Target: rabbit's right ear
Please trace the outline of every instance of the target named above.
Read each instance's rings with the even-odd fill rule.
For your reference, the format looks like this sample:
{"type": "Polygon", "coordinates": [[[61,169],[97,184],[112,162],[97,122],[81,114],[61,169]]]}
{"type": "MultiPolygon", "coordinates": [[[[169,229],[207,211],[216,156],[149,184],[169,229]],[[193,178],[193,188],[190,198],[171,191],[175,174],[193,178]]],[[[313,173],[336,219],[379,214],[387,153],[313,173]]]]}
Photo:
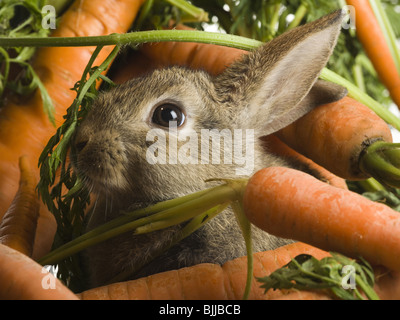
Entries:
{"type": "MultiPolygon", "coordinates": [[[[276,131],[292,123],[315,107],[315,103],[301,103],[308,94],[316,82],[321,71],[326,64],[336,44],[344,14],[340,10],[320,19],[289,31],[258,48],[230,66],[220,75],[215,78],[214,83],[219,98],[228,104],[237,127],[244,125],[255,129],[262,135],[266,135],[276,131]]],[[[339,89],[336,85],[338,100],[345,94],[345,90],[339,89]]]]}

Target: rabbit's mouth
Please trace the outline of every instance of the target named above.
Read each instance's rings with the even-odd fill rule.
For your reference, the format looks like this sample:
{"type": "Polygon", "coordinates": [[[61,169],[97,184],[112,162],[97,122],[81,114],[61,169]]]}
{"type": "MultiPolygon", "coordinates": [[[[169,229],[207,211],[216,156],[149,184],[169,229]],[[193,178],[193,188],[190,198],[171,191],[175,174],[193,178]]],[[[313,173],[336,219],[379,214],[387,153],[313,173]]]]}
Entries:
{"type": "Polygon", "coordinates": [[[86,157],[83,159],[79,156],[76,161],[72,161],[74,169],[86,187],[90,192],[98,195],[105,194],[117,194],[122,192],[128,188],[128,182],[126,179],[126,171],[124,166],[115,164],[114,166],[109,165],[108,161],[102,161],[102,157],[97,157],[93,159],[86,157]]]}
{"type": "Polygon", "coordinates": [[[78,166],[78,170],[79,174],[82,178],[83,182],[87,188],[90,192],[100,196],[103,195],[112,195],[112,196],[125,193],[125,191],[128,187],[128,183],[125,177],[123,170],[119,170],[114,168],[103,167],[100,165],[93,165],[89,164],[85,164],[85,168],[82,168],[82,166],[78,166]]]}
{"type": "Polygon", "coordinates": [[[75,170],[89,190],[97,194],[106,193],[117,193],[127,189],[128,188],[127,173],[127,169],[126,165],[127,161],[127,157],[122,143],[113,142],[105,143],[101,140],[90,139],[85,142],[83,146],[77,143],[71,154],[72,162],[75,170]]]}

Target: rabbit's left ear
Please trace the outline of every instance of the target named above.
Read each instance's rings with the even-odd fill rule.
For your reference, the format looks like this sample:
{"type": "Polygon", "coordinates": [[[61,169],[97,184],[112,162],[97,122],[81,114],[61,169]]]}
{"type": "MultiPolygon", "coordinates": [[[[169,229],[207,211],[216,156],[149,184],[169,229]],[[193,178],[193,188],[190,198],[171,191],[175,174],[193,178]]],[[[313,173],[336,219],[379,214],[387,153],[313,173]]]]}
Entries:
{"type": "MultiPolygon", "coordinates": [[[[310,100],[314,96],[321,96],[315,93],[319,91],[318,84],[314,92],[310,92],[316,82],[321,71],[326,64],[337,42],[343,18],[343,12],[340,10],[320,19],[289,31],[260,47],[232,65],[223,73],[215,78],[215,86],[217,93],[222,100],[231,104],[233,109],[241,107],[241,110],[231,110],[238,116],[237,123],[255,129],[265,136],[288,125],[308,112],[317,104],[310,100]]],[[[338,101],[343,96],[345,91],[337,86],[333,86],[331,96],[336,96],[338,101]]],[[[323,86],[324,91],[328,87],[323,86]]]]}

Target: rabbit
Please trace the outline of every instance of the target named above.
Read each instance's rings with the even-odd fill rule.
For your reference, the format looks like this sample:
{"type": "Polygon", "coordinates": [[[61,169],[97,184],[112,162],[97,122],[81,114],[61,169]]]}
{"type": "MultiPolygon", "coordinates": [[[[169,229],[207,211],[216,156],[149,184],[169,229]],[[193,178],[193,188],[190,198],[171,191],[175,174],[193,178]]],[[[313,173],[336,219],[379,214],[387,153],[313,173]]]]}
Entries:
{"type": "MultiPolygon", "coordinates": [[[[87,218],[87,231],[121,215],[125,212],[208,188],[211,184],[205,181],[211,178],[238,178],[237,162],[204,163],[197,161],[186,163],[151,163],[146,154],[155,141],[149,140],[147,135],[150,130],[164,134],[167,144],[164,150],[158,149],[169,156],[168,143],[175,139],[178,148],[185,144],[175,136],[189,131],[199,133],[205,129],[252,130],[254,137],[252,145],[253,162],[247,177],[264,167],[273,166],[293,167],[314,174],[309,169],[286,159],[271,154],[259,138],[280,130],[319,105],[339,100],[347,94],[346,88],[317,79],[336,45],[344,15],[341,11],[336,11],[318,20],[293,29],[247,54],[227,68],[221,75],[213,76],[204,71],[175,66],[155,70],[141,77],[133,79],[99,95],[88,114],[78,127],[71,149],[73,167],[88,187],[96,196],[96,200],[87,218]]],[[[222,264],[229,260],[246,254],[246,248],[232,209],[227,208],[208,223],[128,278],[133,279],[165,271],[207,262],[222,264]]],[[[131,274],[146,257],[150,256],[166,243],[182,228],[183,224],[142,235],[134,235],[128,232],[87,249],[83,254],[90,287],[103,285],[121,273],[131,274]]],[[[253,251],[263,251],[273,249],[294,241],[290,239],[280,239],[252,226],[253,251]]],[[[242,135],[244,146],[249,144],[242,135]]],[[[221,143],[221,153],[225,149],[221,143]]]]}

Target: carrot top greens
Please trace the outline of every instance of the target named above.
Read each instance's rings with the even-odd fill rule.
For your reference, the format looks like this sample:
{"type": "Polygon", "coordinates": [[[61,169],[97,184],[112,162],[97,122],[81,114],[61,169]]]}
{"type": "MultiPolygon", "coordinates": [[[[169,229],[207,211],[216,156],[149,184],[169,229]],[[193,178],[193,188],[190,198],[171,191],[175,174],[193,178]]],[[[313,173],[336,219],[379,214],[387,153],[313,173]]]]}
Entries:
{"type": "Polygon", "coordinates": [[[365,293],[366,297],[371,300],[380,300],[373,288],[374,284],[374,275],[373,270],[367,261],[362,259],[359,261],[354,260],[337,253],[331,253],[332,256],[318,260],[312,256],[307,254],[302,254],[295,257],[289,263],[267,276],[257,279],[266,292],[271,289],[279,289],[318,290],[325,289],[329,291],[337,298],[348,300],[364,300],[365,298],[361,293],[365,293]]]}

